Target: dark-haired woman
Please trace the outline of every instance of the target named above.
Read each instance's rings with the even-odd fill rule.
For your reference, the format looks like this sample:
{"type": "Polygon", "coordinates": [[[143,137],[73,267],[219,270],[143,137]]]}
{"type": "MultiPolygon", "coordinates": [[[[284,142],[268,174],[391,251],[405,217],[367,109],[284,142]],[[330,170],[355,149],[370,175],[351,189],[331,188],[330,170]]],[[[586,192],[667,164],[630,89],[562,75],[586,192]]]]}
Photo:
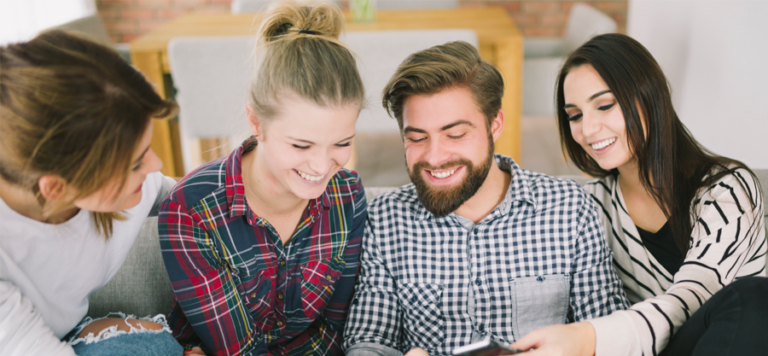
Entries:
{"type": "Polygon", "coordinates": [[[535,348],[530,355],[755,355],[768,353],[768,282],[765,278],[766,244],[761,189],[751,171],[741,162],[712,154],[696,142],[675,114],[664,74],[649,52],[638,42],[624,35],[610,34],[596,37],[573,52],[566,61],[558,77],[557,108],[561,140],[565,151],[581,170],[600,179],[586,186],[598,205],[614,257],[614,265],[623,281],[626,293],[633,306],[629,309],[587,322],[548,327],[531,332],[512,346],[521,349],[535,348]]]}
{"type": "Polygon", "coordinates": [[[49,31],[27,42],[0,47],[0,356],[52,355],[182,355],[183,349],[172,337],[163,314],[143,320],[124,315],[94,320],[87,316],[90,295],[106,285],[118,272],[150,211],[160,202],[175,182],[158,172],[163,164],[150,148],[153,118],[163,118],[175,113],[176,105],[159,97],[149,83],[114,51],[101,45],[61,31],[49,31]]]}

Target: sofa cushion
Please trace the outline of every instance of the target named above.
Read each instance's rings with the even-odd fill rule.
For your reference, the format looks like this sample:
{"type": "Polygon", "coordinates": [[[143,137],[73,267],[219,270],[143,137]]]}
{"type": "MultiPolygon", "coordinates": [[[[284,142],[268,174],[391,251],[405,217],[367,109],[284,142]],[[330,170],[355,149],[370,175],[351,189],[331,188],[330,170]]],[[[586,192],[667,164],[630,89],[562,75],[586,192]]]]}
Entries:
{"type": "Polygon", "coordinates": [[[90,306],[88,315],[92,317],[101,317],[111,312],[122,312],[135,315],[140,317],[149,315],[166,314],[171,311],[173,296],[169,281],[161,255],[159,243],[156,217],[150,217],[145,222],[122,267],[115,277],[103,288],[93,294],[90,298],[90,306]]]}

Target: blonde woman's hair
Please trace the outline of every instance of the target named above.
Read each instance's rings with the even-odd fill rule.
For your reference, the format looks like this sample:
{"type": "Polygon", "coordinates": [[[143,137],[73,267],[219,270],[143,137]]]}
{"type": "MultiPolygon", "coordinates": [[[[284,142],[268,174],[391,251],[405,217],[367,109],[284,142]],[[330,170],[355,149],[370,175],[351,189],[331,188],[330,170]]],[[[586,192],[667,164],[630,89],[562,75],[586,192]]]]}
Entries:
{"type": "MultiPolygon", "coordinates": [[[[132,157],[152,118],[165,118],[175,113],[178,107],[172,102],[163,100],[141,74],[111,49],[89,40],[60,30],[53,30],[41,34],[29,42],[0,46],[0,176],[6,181],[34,193],[43,208],[43,217],[49,217],[65,209],[78,199],[89,196],[117,179],[119,192],[123,188],[131,168],[132,157]],[[64,200],[48,201],[41,195],[38,182],[43,175],[55,175],[65,180],[70,191],[64,200]]],[[[119,212],[105,213],[91,212],[96,229],[107,238],[112,234],[112,220],[123,219],[119,212]]]]}
{"type": "Polygon", "coordinates": [[[254,111],[262,118],[269,119],[279,112],[280,98],[292,93],[323,107],[336,107],[354,104],[362,107],[365,95],[362,81],[358,72],[355,59],[346,45],[339,41],[339,35],[343,31],[345,20],[340,10],[335,4],[322,3],[311,6],[303,6],[286,0],[267,12],[259,30],[256,48],[256,68],[251,87],[250,103],[254,111]]]}

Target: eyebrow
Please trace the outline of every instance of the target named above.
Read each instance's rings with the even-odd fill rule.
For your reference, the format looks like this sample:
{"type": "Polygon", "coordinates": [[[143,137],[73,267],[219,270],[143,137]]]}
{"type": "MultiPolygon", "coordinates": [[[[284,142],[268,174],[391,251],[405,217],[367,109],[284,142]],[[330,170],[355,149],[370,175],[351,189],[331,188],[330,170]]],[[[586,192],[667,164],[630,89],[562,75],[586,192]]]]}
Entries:
{"type": "MultiPolygon", "coordinates": [[[[612,91],[609,89],[607,90],[601,91],[599,92],[594,94],[588,98],[588,102],[590,102],[596,98],[604,94],[609,93],[612,91]]],[[[572,104],[566,104],[565,106],[564,104],[564,109],[570,108],[572,107],[576,107],[576,105],[572,104]]]]}
{"type": "MultiPolygon", "coordinates": [[[[316,143],[311,141],[295,138],[288,136],[288,138],[296,141],[308,144],[314,144],[316,143]]],[[[337,142],[341,142],[345,141],[350,140],[356,136],[354,134],[350,136],[339,141],[337,142]]]]}
{"type": "Polygon", "coordinates": [[[150,146],[147,146],[147,147],[142,153],[133,163],[133,165],[135,165],[139,163],[144,157],[150,148],[150,146]]]}
{"type": "MultiPolygon", "coordinates": [[[[471,127],[475,127],[475,125],[469,121],[465,120],[458,120],[454,122],[441,127],[440,131],[445,131],[459,125],[467,125],[471,127]]],[[[416,128],[409,126],[408,126],[403,130],[403,134],[411,132],[420,133],[426,133],[426,131],[421,129],[416,128]]]]}

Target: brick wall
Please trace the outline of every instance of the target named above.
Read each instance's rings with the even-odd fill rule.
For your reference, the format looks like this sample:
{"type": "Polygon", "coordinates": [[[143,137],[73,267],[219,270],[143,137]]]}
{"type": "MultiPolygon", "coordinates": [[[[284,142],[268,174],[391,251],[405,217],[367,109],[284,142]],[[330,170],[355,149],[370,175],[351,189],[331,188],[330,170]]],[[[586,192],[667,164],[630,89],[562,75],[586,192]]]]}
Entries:
{"type": "MultiPolygon", "coordinates": [[[[205,11],[222,12],[229,12],[231,0],[96,0],[98,11],[111,37],[114,42],[129,42],[147,32],[184,13],[205,11]]],[[[505,8],[525,36],[559,36],[563,34],[570,9],[575,1],[549,0],[460,0],[460,7],[476,7],[499,6],[505,8]]],[[[619,32],[625,33],[628,0],[600,0],[598,1],[584,1],[612,17],[618,24],[619,32]]],[[[346,7],[348,0],[341,0],[342,7],[346,7]]]]}

